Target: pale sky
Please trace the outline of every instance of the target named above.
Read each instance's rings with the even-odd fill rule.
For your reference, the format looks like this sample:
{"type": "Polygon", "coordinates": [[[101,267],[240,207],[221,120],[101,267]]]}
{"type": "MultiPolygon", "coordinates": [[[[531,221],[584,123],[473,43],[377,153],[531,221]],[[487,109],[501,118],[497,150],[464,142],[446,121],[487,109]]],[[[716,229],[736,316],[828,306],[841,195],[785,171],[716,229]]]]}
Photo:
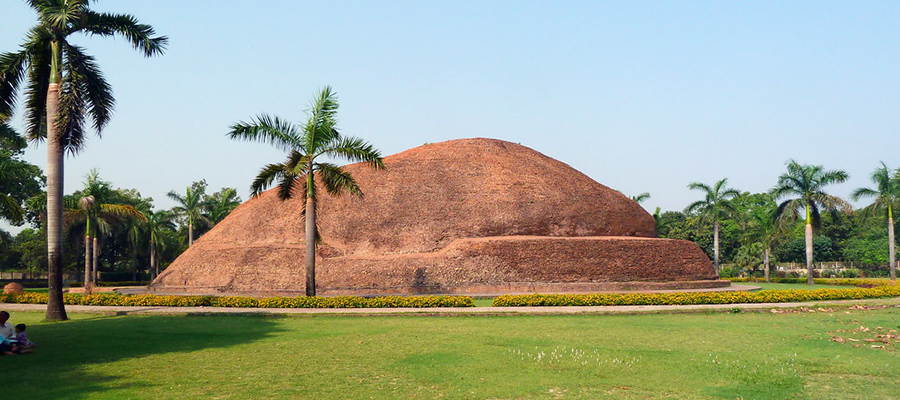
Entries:
{"type": "MultiPolygon", "coordinates": [[[[797,1],[452,1],[155,1],[109,0],[91,4],[95,10],[130,13],[170,38],[166,55],[146,60],[121,39],[79,37],[74,41],[96,57],[117,97],[116,111],[101,140],[92,136],[83,152],[66,160],[66,193],[76,190],[92,167],[117,187],[136,188],[162,209],[174,204],[164,195],[205,177],[212,191],[224,186],[236,187],[246,200],[251,179],[265,163],[282,161],[283,154],[268,145],[227,140],[228,125],[264,112],[301,123],[310,98],[324,85],[330,85],[340,94],[339,126],[343,133],[364,138],[388,155],[427,143],[467,137],[490,137],[520,143],[573,166],[597,181],[632,196],[647,191],[653,197],[643,204],[647,209],[680,210],[701,195],[685,188],[692,180],[710,184],[726,176],[733,188],[757,193],[772,188],[788,159],[849,171],[850,181],[832,188],[832,193],[846,197],[855,187],[870,186],[869,176],[881,159],[893,168],[899,167],[900,78],[900,1],[797,1]]],[[[0,0],[0,51],[16,50],[36,16],[21,0],[0,0]]],[[[30,147],[25,158],[44,168],[46,147],[30,147]]],[[[12,123],[21,132],[21,109],[12,123]]]]}

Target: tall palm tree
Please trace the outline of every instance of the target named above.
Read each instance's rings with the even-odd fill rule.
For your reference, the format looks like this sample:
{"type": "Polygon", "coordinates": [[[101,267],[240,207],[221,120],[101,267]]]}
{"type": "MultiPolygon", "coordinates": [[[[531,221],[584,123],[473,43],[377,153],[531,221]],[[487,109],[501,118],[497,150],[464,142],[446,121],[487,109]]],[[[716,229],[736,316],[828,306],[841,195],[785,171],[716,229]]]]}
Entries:
{"type": "Polygon", "coordinates": [[[876,169],[871,176],[872,182],[876,184],[876,189],[866,188],[858,188],[851,195],[851,199],[856,201],[862,198],[866,198],[871,197],[875,198],[874,202],[869,206],[864,209],[864,216],[870,216],[871,214],[884,212],[887,218],[888,230],[890,274],[891,280],[896,280],[896,261],[894,227],[893,216],[892,209],[900,203],[900,169],[896,170],[892,173],[883,161],[881,167],[876,169]]]}
{"type": "Polygon", "coordinates": [[[211,195],[206,198],[205,205],[206,213],[210,221],[214,224],[221,222],[226,217],[238,206],[241,204],[241,200],[237,193],[236,189],[232,188],[223,188],[222,190],[211,195]]]}
{"type": "Polygon", "coordinates": [[[210,223],[208,217],[204,214],[205,206],[204,198],[206,184],[204,180],[193,184],[187,187],[184,196],[180,195],[174,191],[170,191],[167,196],[179,204],[172,209],[175,213],[186,221],[188,225],[188,246],[192,245],[194,241],[194,231],[195,223],[210,223]]]}
{"type": "Polygon", "coordinates": [[[789,160],[786,165],[787,171],[779,177],[776,187],[772,190],[772,194],[776,200],[789,197],[779,205],[776,211],[777,216],[796,220],[802,211],[806,221],[805,231],[808,284],[814,284],[813,269],[813,248],[812,244],[813,232],[818,230],[821,226],[821,218],[820,211],[851,211],[852,207],[845,201],[839,197],[827,194],[823,189],[828,185],[842,183],[847,180],[849,176],[844,170],[824,170],[823,166],[800,164],[793,160],[789,160]]]}
{"type": "Polygon", "coordinates": [[[25,108],[26,132],[31,140],[47,140],[47,211],[49,294],[46,318],[50,320],[66,320],[67,316],[62,301],[62,280],[60,275],[62,266],[63,179],[65,152],[76,153],[84,146],[85,118],[90,115],[94,129],[99,133],[109,120],[114,103],[111,87],[104,78],[94,58],[84,52],[83,48],[69,42],[71,36],[78,33],[94,36],[120,36],[147,57],[163,53],[167,40],[164,36],[152,37],[155,33],[151,26],[139,23],[134,16],[123,14],[98,13],[89,9],[89,0],[28,0],[27,3],[38,13],[38,24],[29,31],[19,51],[0,54],[0,121],[10,116],[16,102],[16,95],[22,82],[27,81],[25,92],[25,108]]]}
{"type": "Polygon", "coordinates": [[[693,202],[686,208],[685,212],[690,213],[696,213],[705,218],[711,218],[714,223],[714,266],[717,274],[719,270],[719,221],[735,210],[729,201],[741,193],[735,189],[726,187],[727,181],[727,177],[715,183],[712,187],[698,182],[693,182],[688,185],[689,190],[698,190],[704,192],[704,199],[693,202]]]}
{"type": "Polygon", "coordinates": [[[149,240],[150,268],[154,278],[159,275],[159,265],[158,252],[165,244],[165,231],[175,232],[174,215],[168,211],[162,210],[155,212],[151,211],[145,212],[147,219],[144,225],[149,240]]]}
{"type": "Polygon", "coordinates": [[[373,146],[358,138],[342,136],[337,129],[336,113],[338,108],[337,96],[327,85],[313,100],[306,123],[298,127],[277,117],[260,115],[248,123],[241,121],[231,126],[231,131],[227,134],[230,138],[269,143],[289,153],[286,162],[266,165],[251,184],[251,190],[254,196],[258,196],[278,179],[278,195],[281,200],[288,200],[295,190],[305,197],[306,296],[315,296],[315,255],[317,234],[316,221],[317,188],[316,177],[320,180],[329,195],[338,196],[345,192],[362,197],[362,192],[352,176],[336,164],[316,161],[318,157],[327,156],[344,159],[351,162],[365,162],[375,169],[384,168],[382,155],[373,146]]]}

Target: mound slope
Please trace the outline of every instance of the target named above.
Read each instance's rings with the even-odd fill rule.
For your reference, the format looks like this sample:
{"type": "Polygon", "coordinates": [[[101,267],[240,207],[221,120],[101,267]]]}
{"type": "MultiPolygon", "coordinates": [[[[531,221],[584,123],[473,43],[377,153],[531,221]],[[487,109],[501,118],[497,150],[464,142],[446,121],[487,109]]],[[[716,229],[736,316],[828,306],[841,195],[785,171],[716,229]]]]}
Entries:
{"type": "MultiPolygon", "coordinates": [[[[348,165],[366,197],[324,197],[320,200],[319,224],[322,237],[317,264],[318,293],[324,294],[431,293],[499,293],[537,290],[547,284],[559,291],[572,291],[571,284],[598,286],[627,282],[704,281],[717,278],[707,257],[691,242],[657,239],[654,219],[635,202],[561,162],[521,145],[493,139],[461,139],[421,146],[384,158],[386,169],[378,172],[360,164],[348,165]]],[[[155,290],[214,291],[269,293],[304,292],[304,249],[301,211],[304,205],[298,198],[281,203],[272,189],[244,203],[168,267],[151,286],[155,290]]]]}

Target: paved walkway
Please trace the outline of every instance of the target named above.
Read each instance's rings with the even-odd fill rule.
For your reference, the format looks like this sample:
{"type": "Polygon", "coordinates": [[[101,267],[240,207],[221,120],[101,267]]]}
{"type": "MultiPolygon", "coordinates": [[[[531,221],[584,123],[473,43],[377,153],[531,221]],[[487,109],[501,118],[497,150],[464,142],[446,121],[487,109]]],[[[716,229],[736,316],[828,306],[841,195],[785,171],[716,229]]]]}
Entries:
{"type": "MultiPolygon", "coordinates": [[[[74,313],[91,313],[121,315],[142,314],[194,315],[232,314],[237,315],[543,315],[552,314],[567,315],[642,314],[665,313],[699,313],[738,309],[751,311],[755,310],[786,309],[807,307],[813,311],[820,307],[848,307],[854,305],[886,305],[900,307],[900,298],[878,299],[783,303],[691,305],[604,306],[492,307],[438,308],[372,308],[336,309],[320,308],[316,309],[296,308],[273,309],[269,308],[184,307],[143,307],[66,305],[66,311],[74,313]]],[[[45,312],[46,304],[10,304],[0,303],[0,309],[12,312],[45,312]]]]}

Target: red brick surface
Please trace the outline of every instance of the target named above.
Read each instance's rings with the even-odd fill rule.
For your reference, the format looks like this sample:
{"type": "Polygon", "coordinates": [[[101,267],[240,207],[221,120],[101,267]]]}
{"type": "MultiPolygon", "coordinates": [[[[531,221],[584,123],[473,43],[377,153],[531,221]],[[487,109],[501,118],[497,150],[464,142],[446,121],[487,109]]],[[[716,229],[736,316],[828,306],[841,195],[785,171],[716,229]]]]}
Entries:
{"type": "MultiPolygon", "coordinates": [[[[465,139],[426,145],[385,158],[386,169],[378,172],[359,164],[347,166],[365,192],[365,198],[321,196],[319,210],[319,224],[323,241],[316,261],[319,294],[437,293],[469,293],[486,290],[499,293],[558,286],[560,291],[612,282],[689,282],[716,279],[710,261],[693,242],[657,239],[653,218],[635,202],[562,163],[520,145],[492,139],[465,139]]],[[[302,199],[280,202],[272,190],[243,204],[178,258],[151,286],[159,290],[254,292],[303,292],[304,286],[302,199]]]]}

